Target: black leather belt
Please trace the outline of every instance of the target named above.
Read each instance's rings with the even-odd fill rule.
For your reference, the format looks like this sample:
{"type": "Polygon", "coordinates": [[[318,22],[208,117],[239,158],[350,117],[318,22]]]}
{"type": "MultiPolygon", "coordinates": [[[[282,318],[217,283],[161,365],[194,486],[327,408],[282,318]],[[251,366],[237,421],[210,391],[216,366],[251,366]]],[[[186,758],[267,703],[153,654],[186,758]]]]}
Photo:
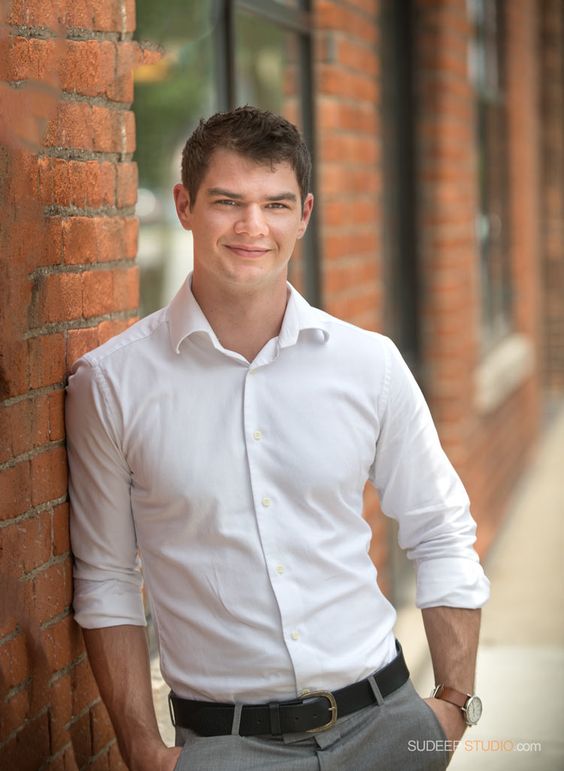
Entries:
{"type": "MultiPolygon", "coordinates": [[[[312,691],[300,698],[288,701],[242,706],[238,733],[243,736],[268,734],[278,736],[285,733],[304,732],[320,732],[333,726],[338,719],[375,703],[377,699],[368,678],[333,692],[319,690],[312,691]]],[[[170,692],[169,703],[173,725],[191,729],[201,736],[231,735],[235,708],[233,704],[229,704],[182,699],[170,692]]],[[[396,642],[398,654],[394,660],[373,675],[382,697],[391,694],[408,680],[409,674],[400,645],[396,642]]]]}

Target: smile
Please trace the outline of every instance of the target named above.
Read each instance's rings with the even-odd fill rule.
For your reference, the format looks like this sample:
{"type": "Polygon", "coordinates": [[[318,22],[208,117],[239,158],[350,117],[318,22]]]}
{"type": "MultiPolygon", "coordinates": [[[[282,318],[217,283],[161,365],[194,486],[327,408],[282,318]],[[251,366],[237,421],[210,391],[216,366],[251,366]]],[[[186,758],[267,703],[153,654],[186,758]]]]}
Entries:
{"type": "Polygon", "coordinates": [[[241,245],[226,245],[226,248],[240,256],[245,257],[252,259],[261,257],[268,253],[271,249],[253,247],[241,245]]]}

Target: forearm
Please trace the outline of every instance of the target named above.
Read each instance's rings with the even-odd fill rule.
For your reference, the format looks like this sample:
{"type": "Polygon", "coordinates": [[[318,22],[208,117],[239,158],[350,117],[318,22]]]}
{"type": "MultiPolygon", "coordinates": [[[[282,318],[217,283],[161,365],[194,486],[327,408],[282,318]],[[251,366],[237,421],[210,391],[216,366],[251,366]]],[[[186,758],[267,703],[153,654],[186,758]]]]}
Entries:
{"type": "Polygon", "coordinates": [[[465,693],[473,693],[481,614],[480,609],[456,608],[440,606],[422,609],[422,614],[431,656],[436,685],[442,683],[465,693]]]}
{"type": "Polygon", "coordinates": [[[144,757],[161,754],[165,747],[160,735],[153,706],[149,659],[145,627],[128,625],[83,630],[89,660],[102,697],[114,726],[122,756],[130,769],[143,769],[144,757]]]}

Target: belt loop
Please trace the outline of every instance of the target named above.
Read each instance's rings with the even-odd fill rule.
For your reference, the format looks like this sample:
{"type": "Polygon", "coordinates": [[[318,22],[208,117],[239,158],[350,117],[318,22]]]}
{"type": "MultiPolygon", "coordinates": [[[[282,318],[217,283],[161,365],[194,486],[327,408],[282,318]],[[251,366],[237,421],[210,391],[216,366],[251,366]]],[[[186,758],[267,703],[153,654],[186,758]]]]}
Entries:
{"type": "Polygon", "coordinates": [[[168,695],[168,700],[169,712],[172,725],[176,728],[175,716],[174,715],[173,693],[171,690],[168,695]]]}
{"type": "Polygon", "coordinates": [[[237,735],[239,734],[241,718],[242,709],[243,705],[239,703],[234,704],[233,717],[231,732],[231,735],[237,735]]]}
{"type": "Polygon", "coordinates": [[[280,716],[280,706],[278,702],[269,703],[270,723],[270,728],[272,736],[281,736],[282,734],[280,716]]]}
{"type": "Polygon", "coordinates": [[[367,678],[373,692],[377,705],[380,706],[384,703],[384,699],[378,686],[375,679],[374,675],[371,675],[367,678]]]}

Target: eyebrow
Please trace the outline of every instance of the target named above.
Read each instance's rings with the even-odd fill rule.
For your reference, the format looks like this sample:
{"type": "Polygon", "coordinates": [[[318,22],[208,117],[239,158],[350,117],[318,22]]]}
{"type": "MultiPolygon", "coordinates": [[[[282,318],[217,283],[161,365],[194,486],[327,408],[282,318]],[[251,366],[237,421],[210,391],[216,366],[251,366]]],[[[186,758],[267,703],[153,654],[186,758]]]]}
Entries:
{"type": "MultiPolygon", "coordinates": [[[[237,200],[243,200],[244,196],[241,194],[237,193],[221,188],[214,187],[207,190],[208,196],[221,196],[237,200]]],[[[292,192],[282,192],[276,195],[267,196],[265,200],[270,201],[281,201],[285,200],[295,202],[297,202],[297,196],[292,192]]]]}

